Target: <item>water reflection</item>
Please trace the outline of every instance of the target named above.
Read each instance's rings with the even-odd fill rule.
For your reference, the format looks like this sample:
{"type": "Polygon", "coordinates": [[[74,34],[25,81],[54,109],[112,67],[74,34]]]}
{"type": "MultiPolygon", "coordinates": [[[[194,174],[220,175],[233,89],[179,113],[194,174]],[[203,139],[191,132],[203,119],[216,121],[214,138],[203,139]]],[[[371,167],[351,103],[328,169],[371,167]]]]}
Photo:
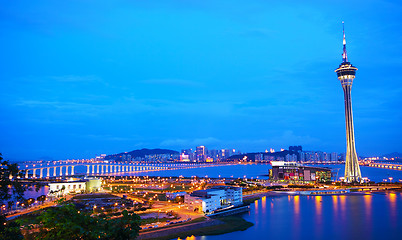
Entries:
{"type": "Polygon", "coordinates": [[[261,205],[262,209],[262,213],[265,213],[266,211],[266,196],[265,196],[261,198],[262,204],[261,205]]]}
{"type": "Polygon", "coordinates": [[[245,231],[239,231],[223,235],[200,237],[196,237],[196,239],[209,240],[232,239],[230,240],[261,239],[279,240],[286,239],[307,239],[311,240],[330,239],[392,239],[401,240],[400,230],[402,227],[402,214],[400,206],[402,203],[402,196],[398,193],[378,193],[368,194],[356,193],[356,194],[325,196],[290,196],[268,196],[252,205],[250,213],[242,215],[246,220],[254,223],[255,225],[245,231]],[[266,204],[270,204],[266,212],[263,211],[266,204]]]}
{"type": "Polygon", "coordinates": [[[335,217],[336,216],[338,212],[338,197],[337,195],[333,195],[332,197],[333,203],[333,207],[335,215],[334,213],[335,217]]]}
{"type": "Polygon", "coordinates": [[[398,221],[397,216],[397,205],[396,207],[397,201],[397,194],[393,192],[391,192],[387,194],[389,204],[390,214],[391,218],[390,221],[393,226],[396,226],[396,222],[398,221]]]}
{"type": "Polygon", "coordinates": [[[300,199],[299,200],[300,196],[295,196],[294,199],[294,212],[296,216],[298,216],[300,212],[300,201],[299,203],[300,199]]]}
{"type": "Polygon", "coordinates": [[[322,196],[315,196],[315,201],[316,213],[317,215],[321,215],[322,213],[322,196]]]}
{"type": "Polygon", "coordinates": [[[396,210],[396,203],[397,197],[396,193],[389,193],[388,196],[388,198],[390,206],[391,212],[395,212],[396,210]]]}
{"type": "MultiPolygon", "coordinates": [[[[177,240],[196,240],[197,238],[193,235],[191,236],[189,236],[184,239],[179,238],[181,237],[177,238],[177,240]]],[[[205,239],[205,236],[204,236],[200,239],[205,239]]]]}

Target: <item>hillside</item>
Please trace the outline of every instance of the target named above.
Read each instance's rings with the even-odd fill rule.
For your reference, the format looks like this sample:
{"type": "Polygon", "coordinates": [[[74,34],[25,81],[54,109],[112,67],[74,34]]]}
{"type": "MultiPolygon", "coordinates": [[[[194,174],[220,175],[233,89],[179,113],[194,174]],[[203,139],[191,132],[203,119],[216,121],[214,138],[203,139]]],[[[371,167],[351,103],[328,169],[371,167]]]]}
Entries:
{"type": "Polygon", "coordinates": [[[138,157],[143,158],[147,155],[164,154],[171,154],[171,155],[175,154],[179,154],[179,152],[173,150],[163,149],[149,149],[143,148],[145,149],[135,150],[134,150],[130,152],[124,152],[116,154],[108,155],[104,158],[107,160],[111,160],[112,159],[117,160],[121,160],[123,155],[131,155],[131,158],[136,158],[138,157]]]}

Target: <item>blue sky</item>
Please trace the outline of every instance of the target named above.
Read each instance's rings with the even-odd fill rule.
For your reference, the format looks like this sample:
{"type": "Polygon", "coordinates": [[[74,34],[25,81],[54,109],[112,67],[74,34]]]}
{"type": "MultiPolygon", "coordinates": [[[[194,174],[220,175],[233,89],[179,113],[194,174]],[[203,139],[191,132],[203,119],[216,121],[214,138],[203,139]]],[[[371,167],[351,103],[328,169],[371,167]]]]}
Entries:
{"type": "Polygon", "coordinates": [[[342,152],[346,149],[343,96],[342,89],[334,71],[342,61],[342,20],[345,24],[349,60],[359,68],[352,92],[357,151],[362,155],[378,155],[401,150],[402,54],[402,2],[393,1],[202,1],[6,1],[0,7],[0,43],[2,47],[0,77],[0,125],[1,129],[0,150],[7,159],[23,160],[47,157],[57,159],[92,157],[101,153],[113,153],[142,148],[166,148],[178,150],[203,144],[210,148],[235,148],[245,152],[260,151],[271,148],[286,148],[290,145],[303,145],[304,149],[342,152]]]}

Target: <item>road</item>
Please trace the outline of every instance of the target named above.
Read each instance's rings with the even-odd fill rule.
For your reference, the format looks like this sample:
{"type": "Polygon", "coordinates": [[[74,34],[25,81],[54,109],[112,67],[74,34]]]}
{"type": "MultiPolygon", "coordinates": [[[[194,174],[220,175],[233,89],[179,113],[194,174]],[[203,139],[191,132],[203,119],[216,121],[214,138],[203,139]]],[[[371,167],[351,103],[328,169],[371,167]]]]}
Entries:
{"type": "MultiPolygon", "coordinates": [[[[55,201],[50,201],[43,204],[26,209],[24,209],[21,211],[7,216],[6,218],[7,220],[11,220],[20,216],[23,215],[36,211],[42,209],[57,205],[57,202],[55,201]]],[[[70,200],[73,196],[68,196],[70,195],[66,196],[65,195],[66,200],[70,200]]]]}

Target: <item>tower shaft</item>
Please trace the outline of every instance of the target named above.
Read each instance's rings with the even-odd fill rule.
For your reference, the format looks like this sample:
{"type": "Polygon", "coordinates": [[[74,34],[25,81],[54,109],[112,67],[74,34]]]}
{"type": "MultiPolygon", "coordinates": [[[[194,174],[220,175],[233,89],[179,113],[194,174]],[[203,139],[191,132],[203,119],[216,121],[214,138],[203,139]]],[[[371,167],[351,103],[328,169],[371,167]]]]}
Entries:
{"type": "Polygon", "coordinates": [[[351,95],[351,91],[352,85],[343,85],[345,108],[346,135],[347,145],[346,157],[345,168],[345,181],[350,182],[360,182],[362,178],[360,169],[357,155],[355,145],[354,127],[353,120],[352,106],[351,95]]]}

